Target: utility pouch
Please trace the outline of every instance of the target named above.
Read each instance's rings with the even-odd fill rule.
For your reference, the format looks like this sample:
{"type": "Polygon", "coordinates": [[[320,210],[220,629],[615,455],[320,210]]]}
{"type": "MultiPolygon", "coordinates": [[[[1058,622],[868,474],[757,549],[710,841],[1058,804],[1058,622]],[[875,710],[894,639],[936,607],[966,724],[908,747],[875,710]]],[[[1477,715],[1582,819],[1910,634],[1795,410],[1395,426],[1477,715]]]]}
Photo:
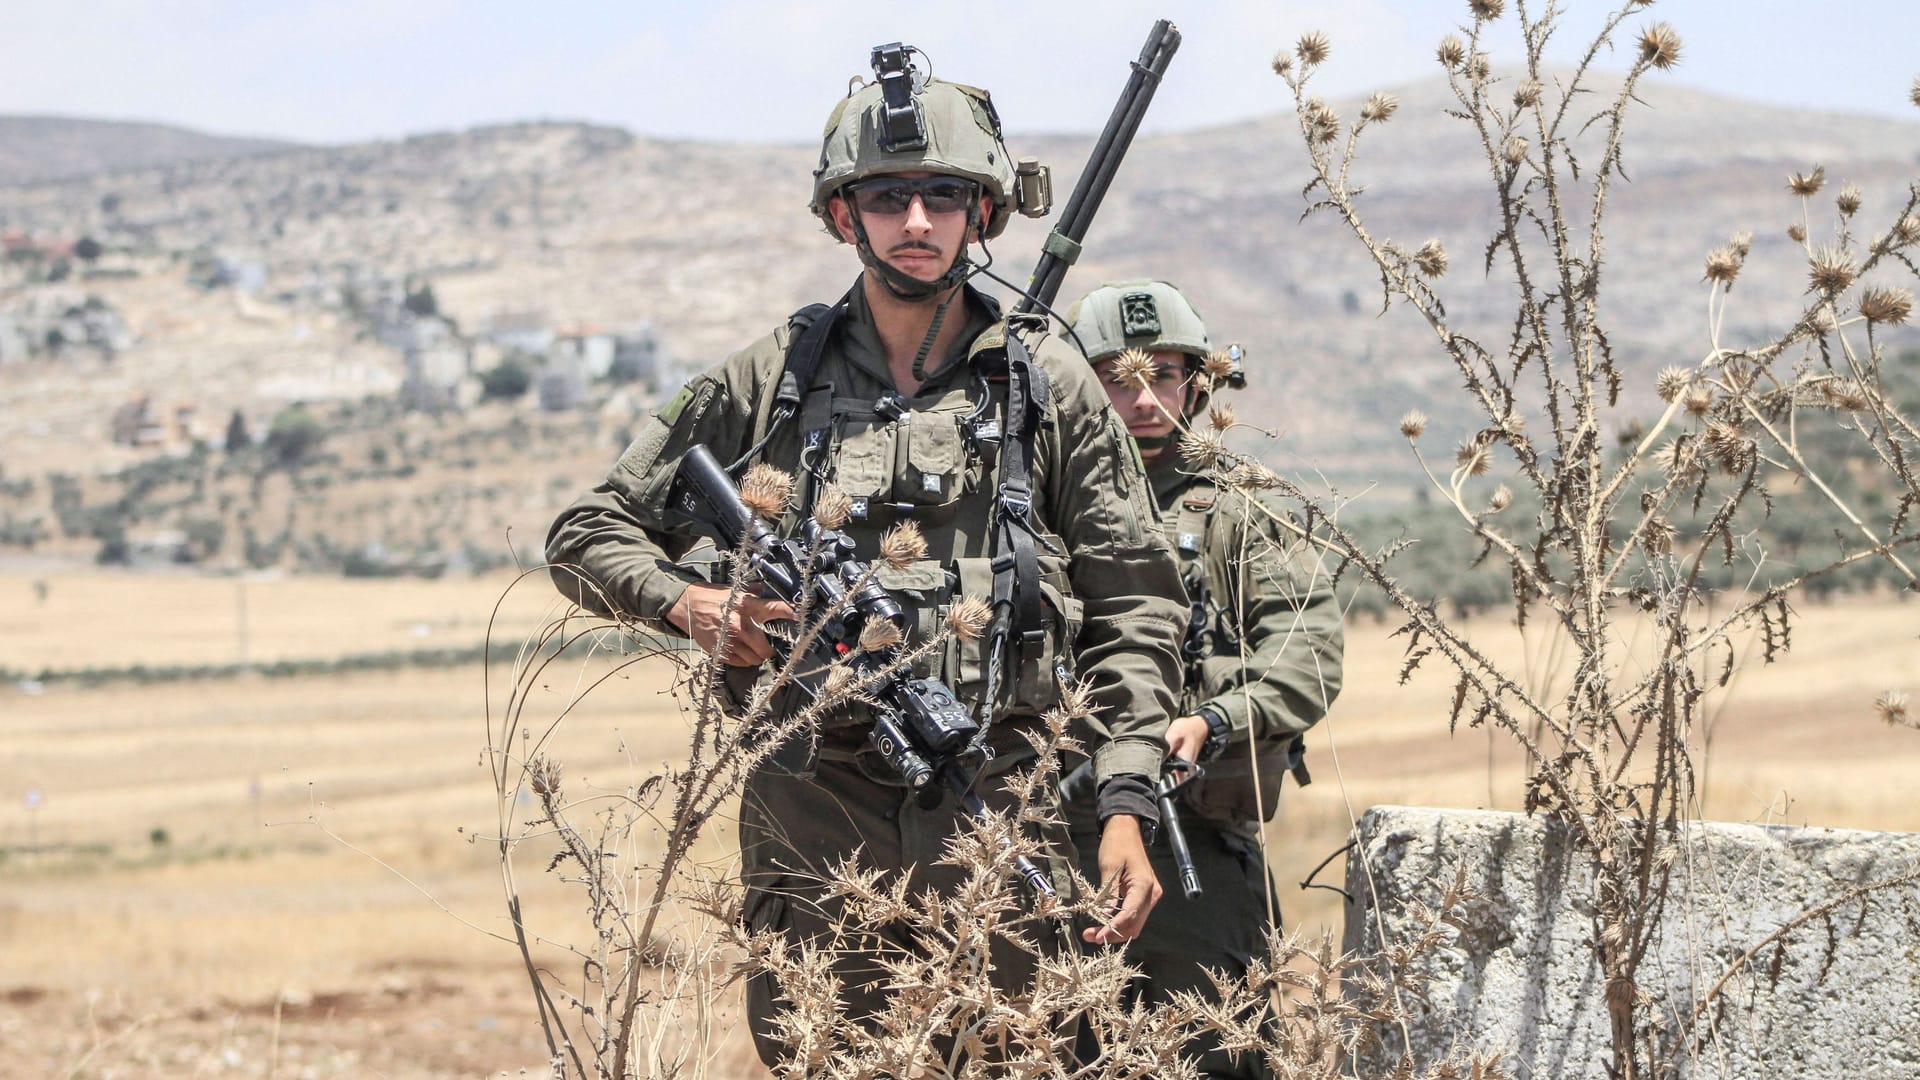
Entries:
{"type": "MultiPolygon", "coordinates": [[[[1084,604],[1067,591],[1063,559],[1042,559],[1043,573],[1039,585],[1049,627],[1023,657],[1021,667],[1004,675],[998,701],[994,703],[994,715],[1037,715],[1058,703],[1058,672],[1072,673],[1072,647],[1083,618],[1084,604]]],[[[970,705],[977,704],[985,690],[990,639],[985,635],[967,640],[955,635],[948,640],[947,667],[955,691],[970,705]]],[[[959,594],[983,599],[990,596],[993,583],[992,559],[981,557],[954,560],[959,594]]]]}
{"type": "MultiPolygon", "coordinates": [[[[947,571],[938,562],[923,560],[899,569],[882,563],[877,566],[875,580],[898,600],[903,610],[909,614],[907,647],[914,651],[937,635],[949,609],[951,600],[947,571]]],[[[915,678],[937,678],[943,674],[940,669],[944,654],[936,651],[919,654],[910,665],[915,678]]]]}

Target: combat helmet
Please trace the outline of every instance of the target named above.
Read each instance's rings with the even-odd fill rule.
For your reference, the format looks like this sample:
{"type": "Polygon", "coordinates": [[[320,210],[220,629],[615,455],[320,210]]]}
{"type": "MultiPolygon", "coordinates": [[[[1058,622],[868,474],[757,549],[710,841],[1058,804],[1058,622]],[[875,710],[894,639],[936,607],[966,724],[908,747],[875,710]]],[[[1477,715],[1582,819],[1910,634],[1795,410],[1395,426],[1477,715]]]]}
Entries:
{"type": "Polygon", "coordinates": [[[997,113],[986,90],[924,76],[910,60],[919,50],[897,43],[873,48],[871,59],[876,79],[855,89],[835,107],[825,126],[810,208],[834,238],[855,243],[864,262],[878,270],[896,293],[920,296],[945,290],[966,276],[969,265],[964,248],[946,276],[936,283],[923,283],[897,272],[873,256],[858,215],[854,214],[855,237],[841,236],[828,209],[829,200],[847,186],[876,175],[922,171],[962,177],[978,185],[992,205],[984,220],[972,221],[984,240],[999,236],[1014,212],[1036,218],[1049,212],[1051,200],[1049,171],[1032,159],[1013,160],[1007,151],[997,113]]]}
{"type": "Polygon", "coordinates": [[[1175,286],[1163,281],[1144,279],[1105,283],[1086,294],[1066,311],[1067,339],[1077,344],[1091,364],[1133,348],[1147,352],[1172,351],[1185,355],[1189,369],[1207,371],[1189,402],[1189,411],[1203,409],[1214,387],[1244,388],[1245,381],[1242,363],[1244,352],[1237,343],[1214,353],[1201,315],[1175,286]]]}
{"type": "Polygon", "coordinates": [[[1212,351],[1202,317],[1178,289],[1165,281],[1135,280],[1101,284],[1078,301],[1067,312],[1064,319],[1089,362],[1096,362],[1133,347],[1148,352],[1171,350],[1202,363],[1212,351]]]}

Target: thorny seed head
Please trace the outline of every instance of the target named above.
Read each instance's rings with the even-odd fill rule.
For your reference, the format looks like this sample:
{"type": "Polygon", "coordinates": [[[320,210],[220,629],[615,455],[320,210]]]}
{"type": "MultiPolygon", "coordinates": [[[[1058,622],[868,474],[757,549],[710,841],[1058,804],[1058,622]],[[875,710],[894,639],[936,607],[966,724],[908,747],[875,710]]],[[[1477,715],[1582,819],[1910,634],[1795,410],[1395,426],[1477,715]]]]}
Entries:
{"type": "Polygon", "coordinates": [[[1449,264],[1448,257],[1440,241],[1435,238],[1426,241],[1415,253],[1413,257],[1414,263],[1421,273],[1430,278],[1438,278],[1445,274],[1449,264]]]}
{"type": "Polygon", "coordinates": [[[1913,295],[1908,289],[1897,287],[1872,287],[1863,291],[1858,303],[1859,313],[1871,323],[1883,323],[1889,325],[1898,325],[1905,322],[1911,315],[1914,301],[1913,295]]]}
{"type": "Polygon", "coordinates": [[[824,529],[836,530],[845,524],[850,517],[853,506],[851,497],[835,485],[829,484],[824,486],[816,497],[812,517],[824,529]]]}
{"type": "Polygon", "coordinates": [[[792,492],[793,482],[791,475],[765,463],[759,463],[750,468],[740,482],[740,497],[742,502],[756,514],[764,518],[777,519],[783,514],[792,492]]]}
{"type": "Polygon", "coordinates": [[[1681,55],[1681,38],[1670,24],[1662,22],[1649,27],[1643,31],[1639,41],[1640,55],[1642,60],[1661,70],[1669,70],[1678,63],[1681,55]]]}
{"type": "Polygon", "coordinates": [[[1478,439],[1474,439],[1460,445],[1456,451],[1456,464],[1468,477],[1483,475],[1491,466],[1491,454],[1487,445],[1478,439]]]}
{"type": "Polygon", "coordinates": [[[1908,709],[1908,695],[1899,691],[1889,690],[1882,693],[1874,702],[1874,706],[1883,722],[1890,726],[1904,726],[1912,728],[1920,728],[1920,718],[1916,718],[1908,709]]]}
{"type": "Polygon", "coordinates": [[[1801,223],[1791,223],[1786,230],[1790,239],[1797,243],[1804,243],[1806,239],[1807,235],[1805,228],[1801,223]]]}
{"type": "Polygon", "coordinates": [[[1725,469],[1730,472],[1735,471],[1743,459],[1746,441],[1738,426],[1726,420],[1714,420],[1708,424],[1705,432],[1706,446],[1709,455],[1725,469]]]}
{"type": "Polygon", "coordinates": [[[1307,121],[1311,138],[1315,143],[1330,143],[1338,138],[1340,126],[1337,113],[1322,100],[1316,97],[1307,99],[1307,121]]]}
{"type": "Polygon", "coordinates": [[[1855,413],[1866,410],[1870,403],[1866,392],[1858,381],[1850,378],[1835,380],[1826,384],[1825,389],[1829,401],[1833,406],[1846,412],[1855,413]]]}
{"type": "Polygon", "coordinates": [[[915,522],[901,522],[882,535],[880,546],[880,555],[887,564],[895,569],[902,569],[925,558],[928,550],[926,539],[915,522]]]}
{"type": "Polygon", "coordinates": [[[1901,218],[1892,228],[1890,234],[1893,241],[1899,246],[1905,246],[1910,245],[1920,240],[1920,218],[1909,215],[1901,218]]]}
{"type": "Polygon", "coordinates": [[[1469,0],[1469,8],[1478,20],[1490,21],[1498,19],[1504,10],[1504,0],[1469,0]]]}
{"type": "Polygon", "coordinates": [[[1512,503],[1513,496],[1512,489],[1503,483],[1495,491],[1490,498],[1488,508],[1489,513],[1499,513],[1512,503]]]}
{"type": "Polygon", "coordinates": [[[1689,414],[1695,416],[1702,416],[1709,412],[1713,403],[1713,396],[1711,388],[1705,384],[1697,384],[1687,392],[1684,402],[1684,407],[1689,414]]]}
{"type": "Polygon", "coordinates": [[[1377,92],[1370,96],[1362,107],[1360,114],[1363,120],[1371,122],[1383,122],[1390,118],[1400,105],[1396,96],[1386,92],[1377,92]]]}
{"type": "Polygon", "coordinates": [[[1209,408],[1209,423],[1216,430],[1224,432],[1232,427],[1235,422],[1235,412],[1231,404],[1223,403],[1209,408]]]}
{"type": "Polygon", "coordinates": [[[1920,77],[1916,77],[1910,91],[1910,100],[1918,107],[1920,107],[1920,77]]]}
{"type": "Polygon", "coordinates": [[[1247,490],[1268,490],[1281,486],[1280,478],[1267,466],[1257,461],[1247,460],[1236,465],[1226,474],[1225,481],[1229,486],[1247,490]]]}
{"type": "Polygon", "coordinates": [[[1303,35],[1296,44],[1296,54],[1304,66],[1311,67],[1323,63],[1330,53],[1330,42],[1324,33],[1314,31],[1303,35]]]}
{"type": "Polygon", "coordinates": [[[1137,348],[1129,348],[1122,351],[1115,360],[1112,369],[1114,383],[1129,389],[1137,390],[1149,388],[1154,382],[1158,366],[1153,356],[1145,350],[1137,348]]]}
{"type": "Polygon", "coordinates": [[[1740,254],[1734,248],[1722,247],[1711,251],[1706,260],[1703,280],[1713,281],[1729,286],[1733,284],[1743,267],[1743,261],[1740,254]]]}
{"type": "Polygon", "coordinates": [[[1292,67],[1293,57],[1291,53],[1283,49],[1275,54],[1271,61],[1273,72],[1283,77],[1287,76],[1292,67]]]}
{"type": "Polygon", "coordinates": [[[1442,67],[1450,71],[1460,68],[1465,62],[1467,56],[1466,47],[1458,36],[1449,34],[1440,43],[1435,53],[1442,67]]]}
{"type": "Polygon", "coordinates": [[[1233,373],[1235,365],[1227,349],[1217,349],[1208,354],[1204,362],[1203,369],[1205,375],[1211,380],[1217,383],[1228,379],[1233,373]]]}
{"type": "Polygon", "coordinates": [[[846,699],[852,692],[855,686],[856,678],[854,671],[844,664],[835,664],[828,668],[822,684],[821,702],[837,703],[846,699]]]}
{"type": "Polygon", "coordinates": [[[1836,205],[1842,217],[1851,217],[1859,210],[1861,203],[1861,192],[1857,185],[1849,184],[1843,187],[1836,199],[1836,205]]]}
{"type": "Polygon", "coordinates": [[[1682,442],[1678,439],[1673,439],[1663,444],[1653,452],[1653,461],[1663,472],[1671,474],[1680,464],[1682,457],[1682,442]]]}
{"type": "Polygon", "coordinates": [[[1661,400],[1671,403],[1685,391],[1691,378],[1691,370],[1680,366],[1668,366],[1659,373],[1656,382],[1656,390],[1661,400]]]}
{"type": "Polygon", "coordinates": [[[983,634],[991,621],[992,609],[989,602],[977,596],[962,596],[950,607],[947,619],[948,626],[954,635],[963,640],[978,640],[983,634]]]}
{"type": "Polygon", "coordinates": [[[1809,264],[1810,288],[1831,297],[1845,291],[1854,281],[1857,270],[1852,258],[1846,250],[1838,246],[1825,246],[1815,253],[1809,264]]]}
{"type": "Polygon", "coordinates": [[[1529,144],[1527,139],[1518,135],[1510,135],[1506,141],[1502,150],[1503,159],[1510,165],[1521,165],[1525,160],[1529,144]]]}
{"type": "Polygon", "coordinates": [[[1399,428],[1401,434],[1409,440],[1417,439],[1423,434],[1427,421],[1426,415],[1418,409],[1407,411],[1400,421],[1399,428]]]}
{"type": "Polygon", "coordinates": [[[1466,73],[1470,80],[1477,82],[1485,81],[1489,76],[1491,70],[1488,56],[1477,53],[1469,58],[1466,67],[1466,73]]]}
{"type": "Polygon", "coordinates": [[[1788,177],[1788,187],[1791,192],[1802,197],[1810,197],[1818,193],[1824,184],[1824,165],[1816,165],[1808,174],[1793,173],[1788,177]]]}
{"type": "Polygon", "coordinates": [[[530,762],[527,770],[530,787],[534,794],[556,803],[563,802],[561,782],[562,773],[558,763],[544,758],[538,758],[530,762]]]}
{"type": "Polygon", "coordinates": [[[901,642],[903,638],[900,628],[890,620],[876,618],[865,621],[862,626],[858,641],[861,650],[872,653],[890,649],[901,642]]]}
{"type": "Polygon", "coordinates": [[[1755,235],[1749,230],[1743,230],[1732,235],[1729,240],[1729,246],[1742,260],[1750,254],[1755,235]]]}
{"type": "Polygon", "coordinates": [[[1197,468],[1210,468],[1218,462],[1224,450],[1224,444],[1219,433],[1212,431],[1190,431],[1182,436],[1178,445],[1178,452],[1182,461],[1197,468]]]}
{"type": "Polygon", "coordinates": [[[1541,98],[1542,87],[1538,80],[1529,78],[1521,82],[1514,91],[1513,100],[1516,106],[1522,108],[1530,108],[1538,104],[1541,98]]]}

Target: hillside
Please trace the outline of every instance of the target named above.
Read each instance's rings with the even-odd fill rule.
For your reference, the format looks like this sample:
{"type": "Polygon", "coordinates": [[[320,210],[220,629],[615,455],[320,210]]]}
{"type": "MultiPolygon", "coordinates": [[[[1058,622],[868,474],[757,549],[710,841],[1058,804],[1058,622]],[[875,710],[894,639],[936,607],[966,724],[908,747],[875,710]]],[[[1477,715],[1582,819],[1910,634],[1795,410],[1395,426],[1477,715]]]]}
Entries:
{"type": "Polygon", "coordinates": [[[250,156],[290,148],[296,144],[282,140],[220,136],[162,124],[46,116],[0,116],[0,184],[23,184],[77,176],[156,167],[191,161],[250,156]]]}
{"type": "MultiPolygon", "coordinates": [[[[647,394],[743,344],[803,303],[839,293],[856,269],[804,211],[814,147],[671,142],[577,124],[514,124],[347,147],[296,149],[0,187],[0,216],[39,253],[12,255],[0,300],[0,475],[13,491],[50,471],[77,474],[82,506],[125,489],[123,479],[90,494],[93,473],[143,461],[164,450],[112,441],[113,412],[147,398],[150,410],[190,409],[171,442],[214,441],[235,411],[258,433],[295,400],[332,409],[332,486],[290,504],[338,521],[341,498],[370,522],[391,514],[410,546],[432,547],[448,534],[498,549],[502,518],[435,511],[431,536],[406,506],[464,504],[472,487],[511,474],[520,530],[537,530],[565,494],[592,481],[647,394]],[[466,380],[524,352],[527,331],[569,348],[573,376],[591,348],[646,342],[645,373],[602,419],[603,380],[547,402],[588,409],[535,419],[536,401],[394,413],[389,404],[449,363],[466,380]],[[418,448],[408,440],[496,448],[467,454],[444,490],[388,474],[418,448]],[[510,432],[535,429],[575,440],[529,463],[510,432]],[[83,236],[102,249],[83,265],[71,252],[83,236]],[[63,348],[36,345],[58,329],[63,348]]],[[[1290,110],[1259,121],[1140,139],[1107,200],[1063,299],[1111,277],[1166,276],[1193,294],[1219,338],[1246,343],[1256,383],[1240,404],[1280,434],[1264,453],[1281,468],[1325,475],[1390,507],[1414,486],[1394,423],[1411,405],[1428,411],[1435,439],[1457,439],[1465,423],[1448,411],[1455,375],[1408,312],[1380,315],[1376,277],[1331,219],[1300,220],[1307,173],[1290,110]]],[[[1773,108],[1653,85],[1633,115],[1625,166],[1606,227],[1614,350],[1629,375],[1696,359],[1707,349],[1702,257],[1739,228],[1757,235],[1724,330],[1730,342],[1759,335],[1791,308],[1804,289],[1803,257],[1784,231],[1801,213],[1783,178],[1821,163],[1830,179],[1811,226],[1816,242],[1835,228],[1827,196],[1852,183],[1863,191],[1862,228],[1881,228],[1920,168],[1920,123],[1773,108]]],[[[1403,87],[1394,121],[1368,134],[1357,166],[1373,231],[1410,244],[1438,236],[1453,254],[1448,307],[1459,325],[1498,341],[1503,293],[1478,273],[1492,209],[1472,135],[1447,114],[1444,82],[1403,87]]],[[[1092,140],[1081,137],[1014,138],[1014,150],[1053,163],[1062,201],[1092,140]]],[[[1046,225],[1018,220],[993,247],[997,273],[1024,280],[1046,225]]],[[[44,485],[0,502],[0,514],[43,518],[41,551],[63,549],[44,485]]],[[[1624,425],[1651,408],[1647,391],[1631,391],[1611,423],[1624,425]]],[[[201,508],[234,528],[244,490],[201,508]]],[[[210,496],[180,473],[184,499],[210,496]]],[[[368,523],[355,536],[378,540],[381,525],[368,523]]]]}

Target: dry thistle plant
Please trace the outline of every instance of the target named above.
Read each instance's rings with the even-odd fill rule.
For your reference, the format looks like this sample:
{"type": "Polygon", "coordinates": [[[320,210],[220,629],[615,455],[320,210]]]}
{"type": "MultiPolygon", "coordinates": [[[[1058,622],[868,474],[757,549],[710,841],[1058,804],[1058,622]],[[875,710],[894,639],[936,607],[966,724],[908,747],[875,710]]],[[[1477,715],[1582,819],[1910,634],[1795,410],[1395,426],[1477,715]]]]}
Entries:
{"type": "MultiPolygon", "coordinates": [[[[1614,450],[1600,435],[1633,410],[1602,303],[1611,266],[1604,239],[1611,193],[1623,170],[1626,127],[1644,77],[1683,61],[1681,35],[1663,22],[1639,31],[1630,67],[1616,87],[1599,86],[1587,65],[1608,50],[1642,2],[1617,4],[1573,73],[1549,71],[1542,60],[1561,8],[1515,4],[1523,51],[1515,89],[1492,77],[1482,31],[1506,6],[1471,0],[1472,26],[1437,47],[1467,139],[1479,149],[1495,221],[1484,268],[1514,290],[1513,315],[1482,332],[1453,318],[1438,289],[1449,264],[1440,238],[1407,247],[1362,215],[1354,173],[1364,135],[1382,116],[1374,105],[1346,125],[1310,89],[1334,44],[1319,35],[1298,66],[1277,70],[1295,100],[1300,144],[1313,170],[1309,212],[1337,217],[1378,270],[1384,305],[1406,307],[1430,328],[1435,349],[1453,365],[1480,426],[1460,444],[1452,468],[1436,468],[1420,447],[1428,418],[1410,412],[1398,426],[1436,490],[1491,559],[1505,565],[1521,627],[1544,620],[1569,659],[1557,679],[1498,665],[1426,597],[1410,595],[1394,578],[1388,552],[1369,551],[1337,524],[1336,504],[1289,484],[1282,489],[1305,504],[1313,542],[1385,593],[1404,620],[1409,672],[1422,663],[1445,662],[1456,680],[1451,722],[1501,730],[1529,754],[1526,805],[1557,820],[1594,869],[1592,946],[1610,1031],[1609,1076],[1656,1077],[1711,1052],[1695,1033],[1682,1040],[1660,1017],[1687,1013],[1719,988],[1668,983],[1642,967],[1662,910],[1689,886],[1669,852],[1699,809],[1694,759],[1703,715],[1734,669],[1729,640],[1751,633],[1761,662],[1775,661],[1789,645],[1793,597],[1808,584],[1875,560],[1912,589],[1920,432],[1884,387],[1882,333],[1911,317],[1918,182],[1876,237],[1857,220],[1869,196],[1848,184],[1832,205],[1830,226],[1810,204],[1827,183],[1820,165],[1787,178],[1802,213],[1789,232],[1805,249],[1806,301],[1775,339],[1729,343],[1722,332],[1730,289],[1753,255],[1750,232],[1704,255],[1708,316],[1699,360],[1647,377],[1664,410],[1614,450]],[[1769,493],[1791,482],[1821,493],[1852,532],[1786,576],[1754,585],[1765,550],[1769,493]],[[1870,501],[1849,497],[1814,442],[1841,443],[1877,486],[1870,501]],[[1653,637],[1652,649],[1627,656],[1628,626],[1653,637]]],[[[1232,452],[1182,443],[1187,458],[1231,467],[1232,452]]],[[[1873,706],[1891,723],[1908,723],[1905,698],[1888,695],[1873,706]]],[[[1369,1002],[1391,996],[1361,985],[1369,1002]]]]}
{"type": "MultiPolygon", "coordinates": [[[[802,659],[833,613],[802,606],[788,638],[789,661],[756,686],[745,686],[741,669],[685,651],[641,624],[574,611],[550,623],[520,650],[498,709],[490,701],[487,760],[495,783],[497,844],[514,940],[525,962],[556,1076],[612,1080],[631,1076],[701,1076],[737,1054],[743,1041],[720,1006],[742,963],[755,962],[737,949],[738,862],[695,855],[706,831],[736,801],[746,775],[790,740],[810,738],[825,715],[871,692],[880,676],[905,669],[945,647],[947,634],[979,634],[990,612],[983,600],[959,598],[948,628],[929,640],[902,642],[891,627],[864,626],[860,648],[894,653],[879,673],[837,662],[826,672],[805,670],[802,659]],[[674,666],[674,692],[690,721],[686,756],[622,788],[569,792],[564,767],[548,750],[552,739],[586,695],[603,692],[642,663],[674,666]],[[518,866],[530,848],[538,851],[545,871],[578,890],[593,934],[577,942],[557,941],[529,922],[522,907],[518,866]],[[573,684],[548,717],[537,714],[570,671],[573,684]],[[555,949],[572,959],[573,971],[554,967],[535,953],[555,949]],[[795,685],[804,678],[817,688],[796,706],[795,685]],[[721,920],[688,919],[701,911],[721,920]]],[[[751,473],[741,495],[758,512],[776,516],[786,508],[790,477],[751,473]]],[[[909,559],[924,543],[915,531],[902,530],[887,537],[890,557],[909,559]]],[[[996,829],[995,852],[1032,850],[1034,842],[996,829]]],[[[840,514],[845,497],[828,492],[819,501],[823,515],[840,514]]],[[[729,581],[752,581],[745,556],[735,555],[729,581]]],[[[613,610],[596,584],[581,577],[585,592],[613,610]]],[[[726,603],[729,614],[744,592],[737,584],[726,603]]],[[[724,629],[716,652],[728,649],[724,629]]]]}

